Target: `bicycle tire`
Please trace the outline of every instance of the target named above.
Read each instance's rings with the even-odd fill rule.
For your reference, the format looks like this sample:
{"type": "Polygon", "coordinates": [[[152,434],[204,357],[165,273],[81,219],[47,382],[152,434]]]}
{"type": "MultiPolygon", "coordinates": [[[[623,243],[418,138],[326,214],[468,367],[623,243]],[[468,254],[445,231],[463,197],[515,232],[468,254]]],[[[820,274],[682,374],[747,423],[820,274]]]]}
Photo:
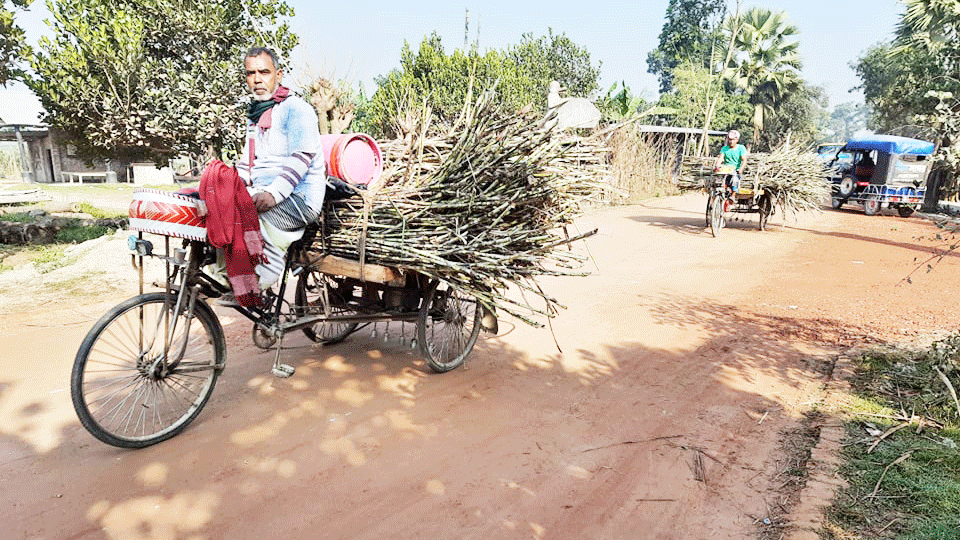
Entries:
{"type": "Polygon", "coordinates": [[[162,291],[135,296],[115,306],[98,321],[88,333],[77,352],[71,376],[71,391],[74,408],[82,424],[94,437],[107,444],[123,448],[141,448],[164,441],[180,433],[197,417],[212,393],[217,379],[225,364],[226,345],[222,327],[208,304],[199,301],[195,304],[189,334],[182,333],[187,319],[182,311],[177,317],[171,317],[176,298],[162,291]],[[160,362],[171,352],[164,342],[172,321],[176,321],[170,343],[177,347],[173,366],[160,362]]]}
{"type": "Polygon", "coordinates": [[[710,226],[711,232],[714,237],[718,237],[722,228],[723,228],[725,223],[724,212],[724,198],[719,195],[714,195],[711,206],[711,215],[710,226]]]}
{"type": "Polygon", "coordinates": [[[430,368],[439,373],[450,371],[462,365],[474,346],[479,336],[482,310],[478,299],[458,295],[456,290],[436,280],[427,290],[420,310],[417,328],[418,334],[418,345],[430,368]]]}
{"type": "MultiPolygon", "coordinates": [[[[318,271],[307,269],[300,276],[297,283],[295,293],[295,308],[297,315],[302,317],[308,315],[326,313],[328,309],[331,315],[353,315],[357,312],[346,305],[347,297],[353,292],[341,289],[342,285],[329,276],[318,271]],[[330,306],[325,305],[324,294],[335,296],[337,301],[330,306]]],[[[322,322],[303,328],[303,333],[312,341],[326,345],[332,345],[343,341],[358,327],[358,323],[336,322],[322,322]]]]}

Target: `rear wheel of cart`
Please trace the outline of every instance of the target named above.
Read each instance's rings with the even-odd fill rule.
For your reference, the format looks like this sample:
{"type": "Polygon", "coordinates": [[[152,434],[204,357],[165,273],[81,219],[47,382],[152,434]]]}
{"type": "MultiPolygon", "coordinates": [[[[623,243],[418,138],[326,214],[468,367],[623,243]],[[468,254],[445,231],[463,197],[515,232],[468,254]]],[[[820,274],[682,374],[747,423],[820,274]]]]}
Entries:
{"type": "Polygon", "coordinates": [[[839,192],[841,196],[845,199],[850,197],[854,192],[857,185],[857,181],[855,177],[851,175],[846,175],[842,177],[842,178],[838,187],[839,192]]]}
{"type": "Polygon", "coordinates": [[[418,320],[418,344],[430,368],[436,372],[445,372],[459,367],[466,359],[476,342],[480,331],[482,310],[478,300],[462,294],[449,286],[438,281],[434,281],[425,293],[418,320]]]}
{"type": "MultiPolygon", "coordinates": [[[[299,317],[310,315],[345,316],[355,314],[354,310],[347,305],[351,299],[353,291],[351,287],[329,275],[311,270],[305,270],[298,280],[295,293],[295,311],[299,317]]],[[[359,324],[355,322],[322,322],[303,329],[304,334],[314,342],[325,344],[333,344],[341,342],[353,332],[359,324]]]]}
{"type": "Polygon", "coordinates": [[[710,224],[711,232],[714,237],[717,237],[724,225],[724,198],[716,193],[711,199],[710,220],[710,224]]]}
{"type": "Polygon", "coordinates": [[[770,215],[772,214],[772,201],[770,195],[764,194],[760,199],[758,203],[759,209],[759,229],[762,231],[766,230],[770,215]]]}
{"type": "Polygon", "coordinates": [[[881,206],[881,202],[879,194],[870,194],[865,197],[863,204],[864,206],[864,211],[866,215],[876,215],[880,212],[881,206]]]}
{"type": "Polygon", "coordinates": [[[897,209],[899,216],[905,218],[910,217],[914,212],[914,208],[907,206],[899,206],[897,209]]]}

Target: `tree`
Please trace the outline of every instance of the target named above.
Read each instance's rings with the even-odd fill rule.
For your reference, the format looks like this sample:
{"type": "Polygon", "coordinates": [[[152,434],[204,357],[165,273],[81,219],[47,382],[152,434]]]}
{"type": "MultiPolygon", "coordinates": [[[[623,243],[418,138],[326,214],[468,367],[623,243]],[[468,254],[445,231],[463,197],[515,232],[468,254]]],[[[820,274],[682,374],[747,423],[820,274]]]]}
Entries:
{"type": "Polygon", "coordinates": [[[648,73],[657,75],[660,81],[660,93],[668,93],[673,89],[673,71],[686,60],[709,68],[719,38],[718,27],[726,8],[726,0],[670,0],[666,12],[666,19],[659,37],[659,46],[647,55],[648,73]]]}
{"type": "Polygon", "coordinates": [[[754,108],[753,125],[753,140],[759,141],[765,115],[773,113],[789,93],[801,87],[802,81],[799,72],[802,66],[798,52],[799,42],[787,41],[798,33],[797,28],[786,23],[785,13],[777,13],[761,8],[751,8],[742,18],[736,29],[728,22],[728,30],[734,34],[734,45],[736,49],[727,74],[737,87],[747,93],[754,108]]]}
{"type": "Polygon", "coordinates": [[[960,10],[960,4],[953,0],[905,0],[906,8],[896,29],[896,37],[893,43],[882,43],[870,48],[852,66],[860,77],[865,100],[872,110],[868,126],[882,132],[894,132],[907,135],[916,135],[915,116],[927,114],[937,106],[936,92],[947,91],[956,94],[960,93],[960,10]]]}
{"type": "Polygon", "coordinates": [[[803,84],[794,91],[788,94],[773,114],[766,119],[766,129],[761,132],[761,137],[755,144],[758,149],[772,149],[778,147],[788,139],[794,147],[811,146],[819,141],[822,128],[827,124],[829,116],[826,108],[829,101],[822,87],[803,84]]]}
{"type": "Polygon", "coordinates": [[[939,59],[927,51],[916,49],[898,49],[888,44],[879,44],[870,48],[852,65],[862,81],[857,88],[863,91],[865,101],[871,110],[867,124],[867,128],[886,133],[897,133],[910,136],[915,134],[914,122],[915,116],[931,110],[936,106],[937,100],[929,95],[930,91],[945,90],[960,90],[958,86],[943,77],[939,59]]]}
{"type": "Polygon", "coordinates": [[[20,8],[27,8],[33,0],[10,0],[14,9],[8,9],[7,0],[3,0],[0,4],[0,56],[0,85],[5,85],[11,79],[21,75],[18,65],[20,58],[29,53],[29,47],[25,44],[24,30],[15,24],[15,9],[20,8]]]}
{"type": "Polygon", "coordinates": [[[519,45],[508,47],[506,54],[525,75],[531,79],[535,85],[539,84],[542,97],[537,103],[541,107],[545,105],[548,83],[556,79],[572,96],[587,97],[597,89],[601,63],[595,67],[591,64],[589,52],[583,47],[578,46],[563,34],[554,35],[552,29],[548,29],[548,35],[536,38],[530,33],[524,34],[519,45]]]}
{"type": "MultiPolygon", "coordinates": [[[[670,93],[662,94],[659,102],[660,106],[677,110],[671,118],[671,124],[683,127],[700,127],[706,124],[706,117],[712,104],[714,113],[710,123],[714,129],[725,130],[733,129],[750,120],[751,108],[745,95],[711,90],[711,86],[715,85],[717,76],[710,73],[708,69],[687,60],[674,70],[673,79],[673,89],[670,93]]],[[[751,142],[744,137],[744,143],[751,142]]]]}
{"type": "Polygon", "coordinates": [[[897,54],[911,49],[927,51],[938,58],[944,71],[943,76],[960,82],[960,3],[955,0],[904,0],[906,8],[896,29],[897,54]]]}
{"type": "Polygon", "coordinates": [[[271,46],[284,58],[298,41],[281,18],[291,17],[294,11],[281,0],[250,3],[240,0],[175,2],[163,0],[47,0],[54,21],[47,21],[54,35],[40,40],[39,51],[30,58],[34,73],[25,83],[38,95],[47,112],[47,123],[64,131],[75,140],[80,156],[127,160],[153,159],[159,163],[175,155],[229,152],[238,150],[242,111],[239,104],[245,92],[241,68],[244,53],[252,45],[271,46]]]}
{"type": "Polygon", "coordinates": [[[537,91],[535,83],[520,70],[509,57],[497,51],[480,54],[474,50],[466,52],[458,50],[449,55],[444,52],[440,36],[434,33],[424,39],[415,53],[406,42],[401,53],[401,67],[376,80],[378,87],[367,106],[367,124],[374,135],[389,137],[400,135],[407,128],[396,125],[399,112],[428,107],[435,119],[444,124],[453,125],[459,117],[466,101],[482,90],[497,84],[499,105],[518,109],[530,103],[537,91]]]}
{"type": "Polygon", "coordinates": [[[395,125],[399,111],[428,107],[435,119],[452,126],[459,117],[466,101],[480,91],[497,85],[497,99],[502,107],[517,109],[529,106],[545,109],[548,84],[554,79],[566,86],[572,94],[588,93],[596,89],[599,70],[590,64],[589,53],[562,35],[551,33],[537,40],[526,34],[521,45],[507,48],[505,53],[494,49],[481,54],[474,47],[467,51],[455,50],[450,54],[445,53],[440,37],[435,33],[423,39],[418,50],[414,51],[407,42],[401,53],[401,67],[376,80],[378,88],[364,108],[365,124],[375,136],[396,136],[404,129],[395,125]]]}
{"type": "Polygon", "coordinates": [[[866,128],[867,116],[869,111],[865,104],[846,102],[836,105],[830,115],[827,126],[829,132],[828,137],[830,141],[840,142],[848,140],[858,131],[866,128]]]}
{"type": "Polygon", "coordinates": [[[954,198],[959,193],[957,181],[960,176],[960,101],[951,92],[938,92],[934,91],[928,96],[937,100],[937,104],[930,114],[918,116],[918,121],[931,128],[933,138],[937,143],[938,149],[934,159],[934,167],[935,173],[932,179],[934,192],[938,201],[941,197],[954,198]]]}

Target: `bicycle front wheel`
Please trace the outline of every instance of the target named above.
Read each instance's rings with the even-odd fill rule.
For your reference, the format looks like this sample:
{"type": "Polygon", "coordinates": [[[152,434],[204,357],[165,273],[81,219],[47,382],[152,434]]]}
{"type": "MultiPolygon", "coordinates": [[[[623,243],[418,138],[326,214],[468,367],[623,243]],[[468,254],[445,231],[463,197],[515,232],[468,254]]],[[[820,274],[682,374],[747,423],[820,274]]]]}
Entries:
{"type": "Polygon", "coordinates": [[[208,400],[225,362],[225,341],[222,328],[214,313],[205,303],[197,301],[191,317],[184,309],[175,314],[175,298],[163,291],[133,297],[116,306],[97,322],[80,345],[72,371],[71,390],[74,407],[83,426],[96,438],[110,445],[127,448],[141,448],[166,440],[180,433],[199,413],[208,400]]]}
{"type": "Polygon", "coordinates": [[[725,199],[720,195],[714,195],[711,202],[711,211],[710,226],[712,235],[715,237],[719,236],[721,229],[725,226],[724,209],[725,199]]]}

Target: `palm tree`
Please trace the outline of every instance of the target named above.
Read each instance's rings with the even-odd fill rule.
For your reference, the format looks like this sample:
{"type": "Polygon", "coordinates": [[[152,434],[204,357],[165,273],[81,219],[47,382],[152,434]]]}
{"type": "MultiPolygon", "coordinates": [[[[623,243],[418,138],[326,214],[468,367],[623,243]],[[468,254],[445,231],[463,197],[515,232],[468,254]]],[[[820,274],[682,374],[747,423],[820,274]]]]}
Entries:
{"type": "Polygon", "coordinates": [[[939,56],[948,75],[955,79],[960,79],[960,3],[955,0],[903,0],[906,7],[896,30],[896,46],[894,53],[909,49],[921,49],[939,56]]]}
{"type": "MultiPolygon", "coordinates": [[[[777,13],[761,8],[751,8],[739,21],[739,31],[735,32],[733,42],[734,52],[724,75],[748,95],[754,108],[753,127],[753,141],[759,141],[759,132],[763,129],[765,113],[773,112],[789,93],[799,87],[802,82],[799,72],[802,66],[798,51],[798,41],[787,41],[798,33],[797,27],[787,24],[784,12],[777,13]]],[[[735,24],[731,19],[727,25],[727,33],[734,33],[735,24]]]]}

